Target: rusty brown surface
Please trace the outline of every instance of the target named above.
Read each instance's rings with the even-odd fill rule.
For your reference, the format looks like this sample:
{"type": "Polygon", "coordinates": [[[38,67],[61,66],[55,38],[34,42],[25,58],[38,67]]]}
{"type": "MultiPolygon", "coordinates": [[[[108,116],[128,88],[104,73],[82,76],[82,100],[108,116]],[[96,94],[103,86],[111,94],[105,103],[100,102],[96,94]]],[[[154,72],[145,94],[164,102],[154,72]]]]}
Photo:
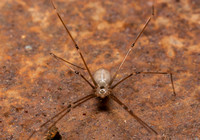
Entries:
{"type": "MultiPolygon", "coordinates": [[[[149,138],[171,138],[176,139],[200,137],[200,37],[200,0],[157,0],[156,7],[156,15],[151,22],[131,53],[117,78],[119,79],[133,71],[172,71],[174,75],[174,82],[177,95],[174,100],[170,82],[169,76],[144,75],[134,76],[119,86],[115,91],[116,96],[127,105],[143,120],[158,132],[158,136],[149,133],[135,120],[117,104],[110,100],[108,111],[100,111],[97,107],[98,101],[93,99],[85,103],[71,112],[66,116],[56,125],[63,139],[124,139],[149,138]]],[[[5,0],[1,0],[0,5],[0,103],[0,139],[24,139],[28,137],[33,130],[71,102],[91,92],[91,88],[79,77],[70,72],[64,65],[59,63],[48,54],[52,52],[70,61],[83,66],[82,62],[71,41],[57,17],[48,0],[33,1],[27,0],[9,1],[5,0]]],[[[108,1],[86,0],[81,1],[75,0],[56,0],[55,2],[63,18],[75,39],[78,43],[92,72],[101,67],[106,68],[114,72],[121,61],[138,33],[150,15],[152,2],[144,0],[122,0],[108,1]]],[[[36,135],[35,139],[42,139],[40,133],[36,135]]]]}

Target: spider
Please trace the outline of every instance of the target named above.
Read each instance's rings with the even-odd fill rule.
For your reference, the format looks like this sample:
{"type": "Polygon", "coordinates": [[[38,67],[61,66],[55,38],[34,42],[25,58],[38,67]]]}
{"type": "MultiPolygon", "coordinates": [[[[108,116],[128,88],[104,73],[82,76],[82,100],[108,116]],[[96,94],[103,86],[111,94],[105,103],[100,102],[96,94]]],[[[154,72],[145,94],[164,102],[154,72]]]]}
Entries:
{"type": "Polygon", "coordinates": [[[127,57],[134,47],[136,43],[142,34],[154,15],[154,2],[153,2],[151,15],[146,22],[144,26],[135,39],[122,61],[115,73],[112,77],[109,71],[103,68],[98,69],[93,75],[88,67],[86,62],[78,45],[71,34],[56,8],[56,7],[53,2],[53,0],[49,0],[56,13],[59,19],[63,25],[67,33],[70,37],[84,64],[85,68],[83,68],[64,59],[52,53],[49,54],[60,61],[65,62],[66,66],[73,72],[77,75],[81,77],[88,84],[89,84],[93,91],[93,93],[81,98],[65,107],[64,109],[59,112],[50,119],[41,125],[39,128],[32,132],[28,139],[31,139],[34,134],[42,128],[48,123],[52,121],[53,119],[57,118],[50,126],[47,130],[46,132],[54,127],[58,121],[59,121],[68,113],[75,108],[79,106],[85,102],[93,98],[97,98],[104,99],[108,97],[117,103],[124,109],[135,119],[149,132],[153,133],[157,136],[158,132],[152,128],[146,123],[133,113],[134,112],[130,109],[114,95],[113,90],[116,87],[121,83],[135,74],[135,75],[142,74],[169,74],[173,91],[174,96],[176,96],[173,80],[173,76],[171,72],[133,72],[128,75],[116,83],[114,85],[113,82],[115,79],[125,61],[127,57]],[[80,69],[87,70],[88,73],[92,81],[92,83],[88,80],[85,77],[80,71],[75,70],[72,66],[76,67],[80,69]]]}

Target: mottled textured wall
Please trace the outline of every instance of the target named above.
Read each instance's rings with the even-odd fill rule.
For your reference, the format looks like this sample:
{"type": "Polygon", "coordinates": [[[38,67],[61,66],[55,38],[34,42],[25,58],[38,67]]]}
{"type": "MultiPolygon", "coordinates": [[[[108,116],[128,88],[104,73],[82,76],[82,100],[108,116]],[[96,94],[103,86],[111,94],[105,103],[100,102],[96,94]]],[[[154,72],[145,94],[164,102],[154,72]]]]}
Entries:
{"type": "MultiPolygon", "coordinates": [[[[119,139],[150,138],[158,137],[178,139],[200,137],[200,62],[200,0],[157,0],[155,7],[155,16],[151,21],[147,28],[128,57],[117,78],[119,80],[131,72],[136,71],[171,71],[174,76],[174,83],[177,96],[173,97],[169,75],[141,75],[133,76],[114,90],[116,96],[133,110],[132,111],[160,134],[157,136],[151,134],[118,105],[112,101],[109,102],[109,106],[107,111],[102,111],[97,108],[98,101],[94,99],[87,102],[71,112],[56,125],[63,139],[119,139]]],[[[68,70],[66,66],[60,63],[48,54],[52,52],[78,65],[83,66],[79,55],[74,47],[72,42],[61,24],[48,0],[1,0],[0,5],[0,118],[0,139],[25,139],[41,124],[71,102],[76,100],[91,92],[91,88],[79,77],[68,70]]],[[[151,13],[151,9],[152,1],[142,0],[117,0],[113,1],[109,0],[102,1],[96,0],[55,0],[55,3],[64,20],[75,39],[78,43],[93,74],[98,68],[105,67],[113,73],[119,65],[136,36],[141,29],[151,13]]],[[[44,136],[38,133],[35,138],[41,139],[44,136]]],[[[85,70],[84,74],[89,78],[85,70]]]]}

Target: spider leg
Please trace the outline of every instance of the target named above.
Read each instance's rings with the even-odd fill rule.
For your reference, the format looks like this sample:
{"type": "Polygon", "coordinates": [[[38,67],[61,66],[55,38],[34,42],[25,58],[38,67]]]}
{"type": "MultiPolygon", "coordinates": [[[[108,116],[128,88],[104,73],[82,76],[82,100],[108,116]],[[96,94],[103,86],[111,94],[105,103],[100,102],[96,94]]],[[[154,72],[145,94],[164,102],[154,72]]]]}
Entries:
{"type": "Polygon", "coordinates": [[[61,61],[76,67],[80,69],[84,70],[86,69],[79,66],[68,61],[60,57],[59,57],[53,53],[50,53],[50,55],[51,55],[57,59],[61,61]]]}
{"type": "MultiPolygon", "coordinates": [[[[67,67],[73,72],[78,75],[82,78],[94,89],[95,87],[85,78],[86,77],[82,75],[81,72],[77,71],[70,66],[66,64],[67,67]]],[[[49,54],[52,55],[55,59],[64,61],[64,59],[62,60],[63,59],[59,57],[52,53],[49,54]]]]}
{"type": "Polygon", "coordinates": [[[70,37],[74,45],[74,46],[78,52],[87,70],[87,71],[89,74],[95,86],[97,86],[97,84],[89,69],[83,56],[81,51],[80,50],[79,46],[78,45],[72,36],[70,32],[65,24],[58,11],[57,10],[56,6],[54,5],[53,0],[50,0],[51,3],[58,17],[62,23],[67,33],[70,37]]]}
{"type": "Polygon", "coordinates": [[[140,37],[144,31],[154,15],[154,2],[153,0],[152,11],[151,16],[149,17],[142,29],[138,34],[136,37],[136,38],[130,47],[130,48],[127,52],[125,56],[120,65],[116,71],[109,84],[109,85],[113,85],[112,84],[116,77],[118,73],[125,61],[127,57],[130,53],[134,47],[140,37]]]}
{"type": "Polygon", "coordinates": [[[165,74],[163,75],[169,74],[170,75],[170,79],[171,83],[174,96],[176,96],[175,87],[174,88],[173,74],[170,72],[136,72],[132,73],[122,79],[112,86],[111,85],[111,89],[113,89],[121,83],[123,82],[134,74],[138,75],[139,74],[165,74]]]}
{"type": "Polygon", "coordinates": [[[176,96],[175,87],[174,88],[173,74],[170,72],[135,72],[135,74],[159,74],[168,75],[166,74],[170,75],[170,79],[171,83],[174,96],[176,96]]]}
{"type": "Polygon", "coordinates": [[[124,109],[133,117],[145,128],[146,128],[147,131],[150,131],[156,134],[157,135],[159,134],[152,128],[143,121],[137,116],[134,114],[132,110],[131,110],[123,103],[115,96],[112,94],[110,94],[111,99],[112,99],[119,104],[119,105],[123,107],[123,109],[124,109]]]}
{"type": "Polygon", "coordinates": [[[51,118],[41,125],[40,125],[38,129],[34,130],[29,137],[28,140],[30,140],[34,134],[40,130],[46,125],[47,125],[47,123],[51,122],[54,118],[58,117],[60,114],[65,113],[57,119],[47,130],[46,132],[50,129],[61,119],[74,108],[89,100],[90,99],[95,97],[94,94],[89,94],[91,95],[88,95],[76,101],[71,104],[70,104],[67,106],[62,110],[56,114],[51,118]]]}

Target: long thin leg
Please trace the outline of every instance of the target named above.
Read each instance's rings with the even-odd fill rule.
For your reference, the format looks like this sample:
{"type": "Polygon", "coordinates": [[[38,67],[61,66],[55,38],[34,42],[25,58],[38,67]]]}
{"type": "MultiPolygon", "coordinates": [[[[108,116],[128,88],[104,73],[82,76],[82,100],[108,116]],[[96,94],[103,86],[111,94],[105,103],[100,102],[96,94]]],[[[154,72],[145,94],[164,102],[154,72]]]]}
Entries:
{"type": "Polygon", "coordinates": [[[112,99],[116,102],[121,106],[124,108],[122,109],[124,109],[133,117],[145,128],[148,130],[146,131],[149,131],[150,133],[150,131],[155,133],[157,135],[158,134],[154,129],[149,126],[137,116],[134,114],[132,110],[131,110],[123,103],[115,96],[112,94],[110,94],[111,99],[112,99]]]}
{"type": "Polygon", "coordinates": [[[51,56],[52,54],[52,56],[57,58],[57,59],[61,61],[66,62],[66,63],[76,67],[80,69],[84,70],[86,69],[79,66],[68,61],[60,57],[59,57],[53,53],[50,53],[51,56]]]}
{"type": "MultiPolygon", "coordinates": [[[[93,89],[95,88],[82,74],[78,71],[77,71],[68,65],[66,64],[67,67],[76,74],[82,77],[93,89]]],[[[59,57],[52,53],[49,54],[51,55],[58,60],[59,60],[63,59],[59,57]]]]}
{"type": "Polygon", "coordinates": [[[40,127],[32,132],[28,139],[29,140],[31,139],[33,135],[48,123],[58,116],[64,112],[69,110],[70,108],[70,111],[72,107],[77,105],[81,105],[79,104],[82,103],[94,97],[94,95],[92,94],[90,94],[72,103],[67,106],[62,110],[56,114],[51,118],[41,125],[40,126],[40,127]]]}
{"type": "Polygon", "coordinates": [[[58,17],[62,23],[66,31],[70,37],[75,47],[80,55],[83,62],[92,80],[95,86],[97,86],[97,84],[92,75],[89,69],[83,56],[80,50],[80,49],[72,36],[64,22],[61,17],[55,6],[53,2],[53,0],[50,0],[51,3],[54,9],[57,14],[58,17]]]}
{"type": "Polygon", "coordinates": [[[166,74],[164,75],[169,74],[170,75],[170,79],[173,91],[174,96],[176,96],[176,94],[173,80],[173,76],[171,72],[136,72],[136,74],[166,74]]]}
{"type": "Polygon", "coordinates": [[[173,91],[174,96],[176,96],[175,87],[174,86],[173,77],[172,73],[168,72],[136,72],[132,73],[122,79],[118,82],[112,86],[111,85],[111,89],[113,89],[121,83],[123,82],[134,74],[169,74],[170,75],[170,79],[173,91]]]}
{"type": "Polygon", "coordinates": [[[131,46],[131,47],[128,51],[120,65],[112,78],[109,84],[109,85],[113,85],[112,84],[116,77],[118,73],[125,61],[127,57],[132,50],[138,40],[144,31],[147,26],[151,20],[151,19],[154,14],[154,10],[153,12],[154,8],[154,2],[152,6],[152,11],[151,15],[146,22],[143,28],[139,34],[137,36],[135,40],[131,46]]]}
{"type": "Polygon", "coordinates": [[[152,10],[152,14],[154,17],[155,13],[155,7],[156,3],[155,0],[153,0],[152,10]]]}
{"type": "Polygon", "coordinates": [[[122,79],[112,86],[111,85],[111,89],[113,89],[121,83],[133,75],[133,73],[130,74],[122,79]]]}
{"type": "Polygon", "coordinates": [[[95,97],[96,96],[92,96],[84,100],[79,103],[78,103],[75,105],[71,106],[71,108],[70,108],[62,115],[48,128],[45,132],[45,133],[48,132],[49,128],[50,129],[60,120],[68,113],[73,109],[85,102],[95,97]]]}

